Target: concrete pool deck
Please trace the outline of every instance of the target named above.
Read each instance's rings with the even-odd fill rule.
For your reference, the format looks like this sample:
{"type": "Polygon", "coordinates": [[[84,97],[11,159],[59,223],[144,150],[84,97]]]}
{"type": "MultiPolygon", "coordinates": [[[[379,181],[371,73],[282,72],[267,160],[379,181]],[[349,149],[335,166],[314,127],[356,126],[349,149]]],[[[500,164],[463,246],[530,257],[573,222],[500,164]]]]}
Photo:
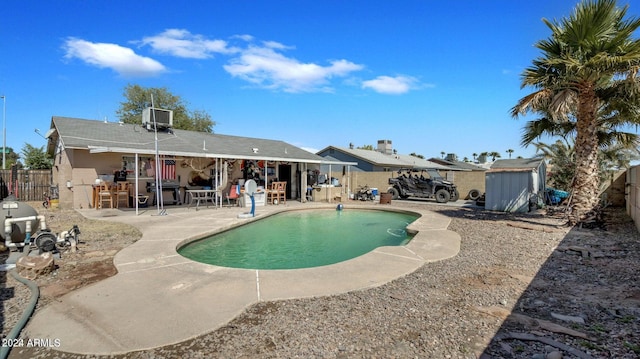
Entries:
{"type": "MultiPolygon", "coordinates": [[[[140,240],[118,252],[113,260],[118,272],[115,276],[69,293],[38,311],[26,327],[24,334],[30,338],[59,340],[60,345],[56,350],[85,354],[117,354],[163,346],[187,340],[220,328],[240,314],[249,306],[258,302],[329,295],[378,286],[414,271],[426,263],[453,257],[460,251],[460,235],[446,229],[451,221],[448,217],[426,210],[379,204],[362,205],[350,202],[345,204],[345,209],[354,208],[392,209],[419,213],[421,217],[410,225],[408,229],[418,232],[406,247],[381,247],[367,254],[344,262],[321,267],[291,270],[255,270],[226,268],[194,262],[179,255],[175,249],[180,243],[239,225],[255,219],[238,219],[238,214],[246,212],[247,208],[189,209],[185,206],[167,208],[167,216],[159,216],[156,209],[148,209],[137,216],[133,210],[80,210],[84,216],[130,224],[140,229],[143,234],[140,240]]],[[[290,200],[286,205],[256,207],[256,220],[283,210],[314,208],[335,208],[336,204],[301,203],[290,200]]]]}

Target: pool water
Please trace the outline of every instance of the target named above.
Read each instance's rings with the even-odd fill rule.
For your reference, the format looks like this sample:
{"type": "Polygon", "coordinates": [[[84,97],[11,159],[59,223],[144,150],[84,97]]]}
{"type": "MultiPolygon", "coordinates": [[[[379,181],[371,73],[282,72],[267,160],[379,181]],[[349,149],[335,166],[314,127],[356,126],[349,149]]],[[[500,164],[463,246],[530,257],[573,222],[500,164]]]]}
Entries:
{"type": "Polygon", "coordinates": [[[367,253],[380,246],[398,246],[406,244],[412,237],[406,230],[407,225],[417,219],[418,215],[396,212],[372,210],[345,210],[340,211],[334,210],[308,210],[284,212],[208,237],[190,243],[178,249],[180,254],[195,261],[225,267],[255,269],[290,269],[316,267],[341,262],[367,253]]]}

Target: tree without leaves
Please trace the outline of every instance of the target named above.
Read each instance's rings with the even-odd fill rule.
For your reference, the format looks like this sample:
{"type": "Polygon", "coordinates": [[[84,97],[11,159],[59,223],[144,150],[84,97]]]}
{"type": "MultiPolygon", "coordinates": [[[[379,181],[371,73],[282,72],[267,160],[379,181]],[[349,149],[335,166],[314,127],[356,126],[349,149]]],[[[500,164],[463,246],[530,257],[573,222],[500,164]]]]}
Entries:
{"type": "Polygon", "coordinates": [[[640,41],[631,37],[640,24],[637,18],[625,19],[628,6],[618,8],[615,0],[584,0],[576,6],[572,15],[560,21],[543,20],[552,32],[550,38],[537,42],[536,47],[542,51],[542,56],[533,61],[533,66],[526,69],[522,76],[522,87],[532,86],[536,91],[522,98],[512,110],[512,115],[516,117],[530,112],[543,114],[554,124],[561,126],[573,121],[575,128],[575,177],[571,187],[573,192],[569,222],[573,224],[583,219],[597,206],[599,199],[598,153],[600,142],[598,136],[599,122],[603,113],[610,115],[619,124],[639,124],[640,117],[630,115],[639,113],[640,84],[636,74],[640,66],[640,41]]]}
{"type": "Polygon", "coordinates": [[[215,123],[211,118],[209,114],[201,110],[189,111],[181,97],[171,94],[167,88],[145,88],[138,85],[126,85],[123,95],[127,101],[121,103],[120,108],[115,112],[123,123],[142,124],[142,114],[143,110],[151,106],[151,95],[153,95],[153,104],[155,108],[167,109],[173,111],[173,128],[202,132],[212,133],[215,123]]]}

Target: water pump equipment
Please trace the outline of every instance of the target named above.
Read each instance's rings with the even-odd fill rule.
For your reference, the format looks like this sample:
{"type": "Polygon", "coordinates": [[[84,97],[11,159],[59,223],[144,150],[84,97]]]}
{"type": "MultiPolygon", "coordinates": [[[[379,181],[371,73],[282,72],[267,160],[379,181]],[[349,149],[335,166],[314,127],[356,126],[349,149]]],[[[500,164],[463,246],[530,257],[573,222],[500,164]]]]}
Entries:
{"type": "Polygon", "coordinates": [[[46,227],[45,215],[38,215],[36,209],[23,202],[19,202],[12,194],[1,202],[0,219],[4,225],[2,230],[0,230],[0,238],[4,241],[4,245],[13,252],[23,252],[25,248],[30,249],[33,247],[37,248],[40,253],[49,252],[53,252],[57,250],[57,244],[63,247],[69,246],[74,250],[79,239],[80,231],[76,224],[68,231],[64,231],[57,236],[46,227]]]}

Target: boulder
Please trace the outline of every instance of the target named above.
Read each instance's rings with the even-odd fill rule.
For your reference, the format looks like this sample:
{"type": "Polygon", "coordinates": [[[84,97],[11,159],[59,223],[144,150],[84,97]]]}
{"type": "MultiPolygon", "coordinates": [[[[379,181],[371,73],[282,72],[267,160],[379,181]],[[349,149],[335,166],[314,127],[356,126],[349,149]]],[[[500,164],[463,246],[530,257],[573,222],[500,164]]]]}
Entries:
{"type": "Polygon", "coordinates": [[[25,278],[32,280],[36,279],[37,277],[51,273],[54,269],[54,259],[52,253],[47,252],[37,256],[26,256],[19,258],[16,263],[16,267],[19,275],[25,278]]]}

